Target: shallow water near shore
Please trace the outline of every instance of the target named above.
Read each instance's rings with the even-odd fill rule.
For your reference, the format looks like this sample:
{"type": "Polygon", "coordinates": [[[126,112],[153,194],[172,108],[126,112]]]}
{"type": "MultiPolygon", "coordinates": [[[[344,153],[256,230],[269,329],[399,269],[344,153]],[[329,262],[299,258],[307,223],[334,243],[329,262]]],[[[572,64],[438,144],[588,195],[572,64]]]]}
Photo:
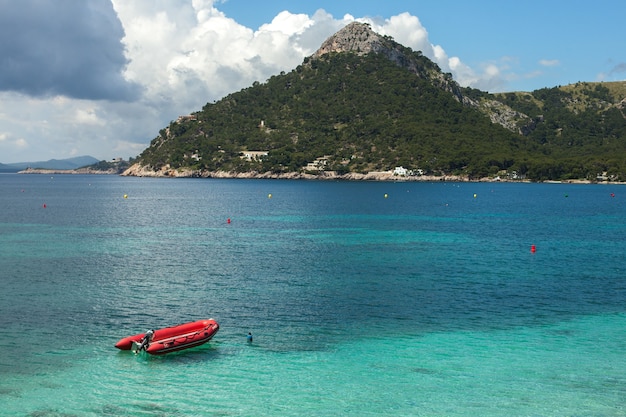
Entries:
{"type": "Polygon", "coordinates": [[[78,175],[47,176],[0,174],[0,405],[0,416],[277,416],[327,415],[486,416],[519,415],[546,416],[623,416],[626,412],[626,360],[626,273],[623,261],[626,237],[626,189],[622,186],[537,184],[328,182],[264,180],[155,179],[78,175]],[[215,318],[222,327],[213,340],[201,347],[160,357],[118,351],[113,346],[118,339],[134,333],[202,318],[215,318]],[[254,343],[246,343],[247,332],[254,333],[254,343]]]}

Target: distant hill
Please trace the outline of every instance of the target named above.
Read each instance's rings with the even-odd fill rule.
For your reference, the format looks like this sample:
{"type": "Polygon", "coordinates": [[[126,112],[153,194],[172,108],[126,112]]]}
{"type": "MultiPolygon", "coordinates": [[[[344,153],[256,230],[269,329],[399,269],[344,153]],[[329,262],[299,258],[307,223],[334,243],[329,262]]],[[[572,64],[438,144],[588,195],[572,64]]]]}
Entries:
{"type": "Polygon", "coordinates": [[[90,156],[81,156],[61,160],[53,159],[46,161],[30,162],[26,162],[7,164],[0,164],[0,172],[17,172],[28,168],[37,169],[62,170],[70,170],[92,165],[99,162],[99,160],[90,156]]]}
{"type": "Polygon", "coordinates": [[[297,174],[338,177],[406,168],[409,174],[442,176],[451,174],[474,178],[502,176],[535,180],[598,179],[626,180],[626,83],[585,83],[526,92],[494,94],[459,86],[449,73],[443,73],[437,65],[421,54],[371,30],[368,24],[351,23],[324,42],[318,51],[289,73],[282,73],[204,106],[202,110],[175,120],[162,130],[125,174],[132,175],[193,176],[237,176],[242,173],[293,177],[297,174]]]}

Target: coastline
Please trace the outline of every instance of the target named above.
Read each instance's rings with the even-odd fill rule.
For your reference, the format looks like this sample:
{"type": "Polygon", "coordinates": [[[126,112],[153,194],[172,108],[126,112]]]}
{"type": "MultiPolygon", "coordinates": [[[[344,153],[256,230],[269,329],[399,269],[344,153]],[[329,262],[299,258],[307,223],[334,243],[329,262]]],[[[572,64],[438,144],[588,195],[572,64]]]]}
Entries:
{"type": "MultiPolygon", "coordinates": [[[[136,164],[121,172],[113,169],[104,171],[87,168],[82,168],[69,170],[39,169],[30,168],[18,172],[18,174],[71,175],[81,174],[96,175],[113,175],[158,178],[208,178],[231,179],[273,179],[296,180],[327,180],[401,182],[500,182],[533,183],[529,180],[508,179],[485,177],[471,180],[468,176],[452,175],[444,175],[438,176],[432,175],[404,176],[394,175],[392,171],[338,174],[333,171],[323,171],[318,174],[313,174],[301,172],[279,173],[265,172],[250,172],[208,171],[185,169],[172,169],[166,166],[156,172],[136,164]]],[[[578,180],[550,181],[537,181],[543,183],[566,184],[591,184],[624,185],[624,182],[578,180]]]]}
{"type": "Polygon", "coordinates": [[[80,174],[101,175],[120,175],[119,171],[114,169],[106,170],[97,170],[90,168],[82,168],[66,170],[56,169],[46,169],[32,168],[28,168],[17,172],[17,174],[33,174],[56,175],[63,175],[67,174],[72,175],[80,174]]]}
{"type": "Polygon", "coordinates": [[[469,178],[465,176],[450,175],[438,176],[403,176],[393,175],[392,171],[386,172],[376,172],[339,174],[334,171],[321,171],[317,174],[313,174],[304,172],[292,172],[284,173],[262,172],[253,171],[249,172],[208,171],[185,169],[176,170],[166,166],[157,171],[151,170],[138,165],[133,165],[120,175],[125,176],[150,177],[177,178],[196,178],[249,179],[278,179],[301,180],[337,180],[360,181],[437,181],[470,182],[469,178]]]}

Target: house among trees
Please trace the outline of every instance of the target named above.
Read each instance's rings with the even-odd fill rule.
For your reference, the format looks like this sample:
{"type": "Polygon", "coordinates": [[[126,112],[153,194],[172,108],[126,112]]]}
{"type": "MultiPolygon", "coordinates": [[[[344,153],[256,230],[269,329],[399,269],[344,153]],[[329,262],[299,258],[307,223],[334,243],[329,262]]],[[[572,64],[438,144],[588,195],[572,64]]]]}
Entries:
{"type": "Polygon", "coordinates": [[[194,114],[190,114],[192,115],[183,115],[178,117],[176,121],[176,123],[180,124],[180,123],[188,121],[197,121],[197,116],[194,114]]]}
{"type": "Polygon", "coordinates": [[[241,156],[241,158],[246,160],[249,161],[257,161],[263,159],[261,158],[268,155],[268,151],[244,151],[241,156]]]}
{"type": "Polygon", "coordinates": [[[409,171],[405,168],[401,166],[399,167],[395,167],[393,174],[395,176],[407,176],[409,171]]]}

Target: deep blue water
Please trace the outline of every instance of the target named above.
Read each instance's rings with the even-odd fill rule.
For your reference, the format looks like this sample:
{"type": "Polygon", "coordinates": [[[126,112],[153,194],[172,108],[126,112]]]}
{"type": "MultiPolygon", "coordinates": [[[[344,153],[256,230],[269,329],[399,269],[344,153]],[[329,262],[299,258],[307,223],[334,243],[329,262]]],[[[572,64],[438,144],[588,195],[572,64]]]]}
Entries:
{"type": "Polygon", "coordinates": [[[69,415],[223,416],[308,415],[441,415],[624,416],[626,400],[626,266],[626,186],[557,184],[365,182],[124,178],[113,176],[32,175],[0,174],[0,375],[0,415],[46,416],[69,415]],[[202,347],[159,358],[117,351],[113,346],[119,338],[142,331],[203,318],[216,318],[222,327],[213,341],[202,347]],[[251,346],[244,341],[248,331],[256,336],[251,346]]]}

